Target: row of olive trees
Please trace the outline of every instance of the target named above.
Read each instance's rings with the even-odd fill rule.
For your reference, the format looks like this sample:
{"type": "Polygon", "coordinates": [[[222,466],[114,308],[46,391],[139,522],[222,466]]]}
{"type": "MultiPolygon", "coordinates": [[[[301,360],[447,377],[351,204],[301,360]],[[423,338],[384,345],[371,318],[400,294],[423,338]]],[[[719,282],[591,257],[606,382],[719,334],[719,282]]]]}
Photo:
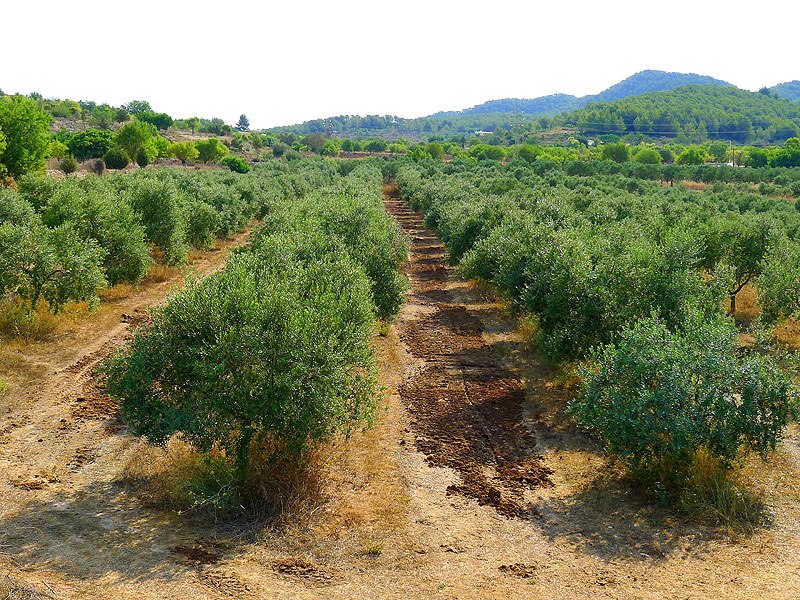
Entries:
{"type": "MultiPolygon", "coordinates": [[[[291,183],[294,177],[303,178],[303,170],[293,173],[270,172],[266,166],[257,174],[239,175],[216,172],[191,172],[178,169],[59,181],[52,178],[29,175],[19,179],[19,190],[0,189],[0,298],[22,300],[31,315],[41,300],[45,300],[51,312],[57,312],[69,301],[96,300],[99,288],[124,282],[138,284],[144,279],[155,256],[167,264],[176,265],[186,261],[189,246],[206,250],[219,238],[228,237],[244,229],[253,218],[263,216],[278,199],[299,195],[291,183]]],[[[308,166],[309,178],[331,177],[326,167],[308,166]]]]}
{"type": "Polygon", "coordinates": [[[543,349],[554,358],[583,357],[582,386],[570,409],[579,424],[599,436],[610,453],[622,459],[640,479],[678,496],[688,483],[698,452],[710,456],[724,472],[749,448],[764,454],[775,446],[797,399],[790,376],[770,356],[740,355],[734,322],[723,314],[724,299],[730,298],[733,311],[738,292],[749,282],[757,281],[765,322],[800,314],[800,230],[794,206],[783,201],[726,192],[701,194],[662,188],[622,177],[555,177],[524,169],[463,164],[443,167],[405,165],[397,169],[396,179],[404,196],[414,207],[425,211],[427,224],[434,226],[464,273],[490,283],[537,320],[543,349]]]}
{"type": "Polygon", "coordinates": [[[381,171],[366,165],[329,187],[320,190],[299,201],[282,201],[273,206],[263,228],[255,235],[250,251],[236,255],[223,271],[190,285],[154,312],[153,322],[138,331],[132,345],[107,363],[108,391],[121,400],[122,411],[136,433],[160,444],[179,432],[200,450],[224,449],[236,490],[257,470],[267,464],[298,465],[315,444],[370,420],[374,409],[377,389],[370,341],[376,317],[391,318],[399,309],[404,289],[399,267],[408,249],[398,229],[383,210],[380,201],[381,171]]]}

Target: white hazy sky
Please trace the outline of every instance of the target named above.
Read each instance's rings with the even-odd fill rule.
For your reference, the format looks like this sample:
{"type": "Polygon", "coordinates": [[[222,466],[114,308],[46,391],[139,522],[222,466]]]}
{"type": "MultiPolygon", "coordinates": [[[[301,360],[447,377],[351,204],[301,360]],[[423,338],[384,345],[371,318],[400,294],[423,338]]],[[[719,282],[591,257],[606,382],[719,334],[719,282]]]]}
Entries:
{"type": "Polygon", "coordinates": [[[87,99],[119,105],[133,99],[147,99],[155,109],[177,117],[218,116],[233,124],[245,112],[256,129],[343,114],[392,114],[409,117],[469,107],[487,100],[508,97],[528,98],[560,92],[582,95],[596,93],[638,71],[652,69],[706,74],[752,90],[799,78],[796,26],[800,10],[793,1],[738,2],[609,0],[471,2],[444,0],[365,1],[345,0],[250,1],[119,0],[0,0],[0,89],[7,93],[39,92],[47,97],[87,99]]]}

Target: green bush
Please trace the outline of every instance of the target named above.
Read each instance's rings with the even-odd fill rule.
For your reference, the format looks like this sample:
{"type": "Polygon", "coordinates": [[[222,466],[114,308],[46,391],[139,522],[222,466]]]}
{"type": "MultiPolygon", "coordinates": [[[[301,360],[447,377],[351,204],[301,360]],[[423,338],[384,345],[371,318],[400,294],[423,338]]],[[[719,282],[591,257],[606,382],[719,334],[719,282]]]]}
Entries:
{"type": "Polygon", "coordinates": [[[129,204],[103,186],[93,184],[94,179],[87,178],[82,185],[62,185],[49,201],[42,216],[44,223],[53,228],[68,222],[82,238],[96,242],[106,253],[103,265],[106,279],[113,285],[124,281],[137,284],[143,280],[152,262],[144,228],[129,204]]]}
{"type": "Polygon", "coordinates": [[[93,241],[82,239],[70,224],[65,224],[51,230],[37,222],[28,225],[15,225],[8,223],[0,226],[0,296],[13,293],[26,302],[29,315],[35,310],[40,299],[45,299],[51,312],[58,313],[67,302],[84,300],[95,301],[97,290],[106,285],[101,266],[106,252],[93,241]]]}
{"type": "Polygon", "coordinates": [[[113,135],[110,131],[93,129],[88,129],[84,131],[75,133],[69,140],[67,144],[71,153],[79,160],[85,160],[93,158],[101,158],[112,148],[113,142],[113,135]]]}
{"type": "Polygon", "coordinates": [[[209,139],[197,141],[196,146],[199,154],[198,155],[199,160],[206,163],[211,163],[220,161],[223,157],[227,155],[230,150],[216,138],[207,138],[209,139]]]}
{"type": "Polygon", "coordinates": [[[239,156],[227,155],[219,162],[224,166],[228,167],[232,171],[239,173],[246,173],[252,170],[248,162],[242,157],[239,156]]]}
{"type": "Polygon", "coordinates": [[[186,241],[186,217],[183,207],[185,199],[173,183],[142,172],[141,175],[128,181],[127,198],[134,210],[140,217],[145,227],[148,239],[162,250],[165,262],[172,265],[180,264],[186,260],[188,249],[186,241]]]}
{"type": "Polygon", "coordinates": [[[78,167],[78,163],[76,159],[70,155],[66,155],[60,162],[59,166],[60,170],[66,174],[71,174],[75,172],[78,167]]]}
{"type": "Polygon", "coordinates": [[[18,181],[18,189],[23,198],[33,206],[36,210],[41,210],[59,187],[59,182],[56,178],[30,174],[22,176],[18,181]]]}
{"type": "Polygon", "coordinates": [[[185,209],[187,224],[187,240],[194,247],[198,249],[205,250],[212,247],[217,237],[217,233],[222,229],[223,222],[218,211],[211,205],[205,202],[194,200],[185,204],[185,209]]]}
{"type": "Polygon", "coordinates": [[[791,317],[800,318],[800,244],[784,238],[780,238],[770,247],[762,261],[761,272],[757,282],[759,302],[762,308],[762,315],[765,322],[769,324],[775,324],[781,319],[791,317]]]}
{"type": "Polygon", "coordinates": [[[139,167],[143,168],[150,164],[150,158],[146,149],[144,148],[139,148],[136,154],[135,159],[136,162],[139,167]]]}
{"type": "Polygon", "coordinates": [[[583,381],[579,396],[569,404],[569,411],[581,426],[599,437],[608,453],[620,459],[638,479],[647,484],[661,486],[669,492],[679,491],[686,486],[698,452],[728,468],[750,450],[765,455],[776,446],[789,417],[794,398],[791,379],[767,356],[738,356],[738,333],[733,322],[725,317],[703,318],[693,315],[678,330],[670,330],[660,318],[644,318],[623,331],[615,344],[598,348],[580,372],[583,381]]]}
{"type": "Polygon", "coordinates": [[[372,316],[368,281],[361,269],[344,254],[331,254],[322,258],[306,257],[292,235],[265,239],[258,253],[235,256],[224,271],[192,285],[170,299],[165,306],[154,311],[152,324],[141,329],[128,349],[114,357],[107,366],[109,393],[121,399],[122,412],[136,434],[147,436],[152,442],[163,443],[177,431],[204,452],[218,444],[236,465],[239,481],[247,479],[250,455],[299,461],[305,450],[338,433],[346,433],[373,414],[376,388],[371,352],[372,316]]]}
{"type": "Polygon", "coordinates": [[[103,157],[106,166],[110,169],[123,169],[130,164],[130,159],[126,152],[120,148],[111,148],[103,157]]]}
{"type": "Polygon", "coordinates": [[[32,223],[35,217],[35,211],[32,205],[22,196],[13,189],[0,187],[0,224],[8,223],[18,225],[24,225],[32,223]]]}

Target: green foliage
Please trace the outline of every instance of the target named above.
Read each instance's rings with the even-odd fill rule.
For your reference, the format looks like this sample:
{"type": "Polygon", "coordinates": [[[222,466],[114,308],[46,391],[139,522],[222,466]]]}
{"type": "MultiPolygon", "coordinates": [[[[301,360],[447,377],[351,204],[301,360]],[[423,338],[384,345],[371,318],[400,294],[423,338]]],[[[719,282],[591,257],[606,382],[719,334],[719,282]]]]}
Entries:
{"type": "Polygon", "coordinates": [[[220,162],[222,165],[237,173],[246,173],[252,170],[247,160],[240,156],[227,155],[220,162]]]}
{"type": "Polygon", "coordinates": [[[95,300],[97,290],[106,284],[101,267],[105,252],[92,240],[83,240],[68,223],[51,230],[36,222],[26,225],[16,225],[9,223],[0,225],[0,296],[12,294],[17,296],[27,303],[29,313],[33,312],[41,299],[45,299],[51,312],[58,313],[68,301],[95,300]]]}
{"type": "Polygon", "coordinates": [[[381,203],[381,173],[373,166],[364,164],[348,175],[339,187],[322,191],[314,195],[305,203],[286,212],[267,216],[264,228],[259,234],[253,236],[252,248],[259,249],[261,237],[277,231],[319,231],[332,246],[343,246],[346,252],[362,266],[370,281],[376,316],[387,321],[395,316],[404,301],[407,281],[397,268],[407,259],[408,243],[395,223],[388,217],[381,203]]]}
{"type": "Polygon", "coordinates": [[[75,172],[78,167],[78,163],[74,156],[70,155],[67,155],[60,161],[59,166],[60,170],[66,174],[71,174],[75,172]]]}
{"type": "Polygon", "coordinates": [[[52,158],[63,159],[69,152],[69,147],[65,144],[53,138],[50,143],[48,150],[48,156],[52,158]]]}
{"type": "Polygon", "coordinates": [[[127,351],[116,356],[107,366],[109,393],[120,398],[122,411],[136,434],[147,436],[153,442],[162,443],[177,431],[203,451],[219,444],[236,465],[239,481],[247,479],[251,447],[269,458],[300,459],[305,450],[334,435],[347,432],[371,416],[374,409],[376,386],[370,348],[372,319],[369,284],[361,269],[343,253],[332,253],[323,257],[309,256],[294,236],[278,236],[263,240],[259,253],[234,257],[225,270],[187,288],[154,313],[153,324],[141,329],[127,351]]]}
{"type": "Polygon", "coordinates": [[[796,242],[783,237],[774,241],[766,252],[761,265],[761,272],[758,278],[758,294],[759,302],[762,308],[762,318],[769,324],[774,324],[780,319],[789,317],[800,318],[800,245],[796,242]]]}
{"type": "Polygon", "coordinates": [[[469,149],[469,155],[479,160],[491,160],[500,161],[505,160],[507,154],[505,149],[500,146],[494,146],[487,144],[477,144],[469,149]]]}
{"type": "Polygon", "coordinates": [[[8,223],[16,225],[24,225],[31,224],[34,220],[36,214],[33,206],[22,196],[13,189],[0,187],[0,224],[8,223]]]}
{"type": "Polygon", "coordinates": [[[158,130],[165,130],[172,126],[174,121],[171,116],[165,113],[143,112],[137,114],[137,120],[151,124],[158,130]]]}
{"type": "Polygon", "coordinates": [[[135,158],[137,165],[142,168],[146,167],[150,162],[151,160],[146,149],[142,146],[137,152],[135,158]]]}
{"type": "Polygon", "coordinates": [[[130,164],[130,159],[127,153],[122,148],[111,148],[103,157],[106,166],[110,169],[123,169],[130,164]]]}
{"type": "Polygon", "coordinates": [[[701,146],[690,146],[681,152],[676,159],[676,163],[680,165],[699,165],[704,164],[707,158],[707,153],[701,146]]]}
{"type": "Polygon", "coordinates": [[[432,142],[427,144],[425,148],[428,153],[434,159],[438,160],[442,160],[445,156],[445,152],[444,148],[441,143],[437,142],[432,142]]]}
{"type": "Polygon", "coordinates": [[[581,426],[600,437],[607,451],[624,462],[635,476],[645,483],[662,485],[669,491],[683,489],[699,451],[728,467],[750,449],[764,455],[775,447],[787,422],[794,397],[791,380],[766,356],[738,357],[738,333],[732,321],[723,317],[710,319],[691,317],[678,330],[672,330],[659,318],[643,318],[621,333],[617,342],[598,349],[581,371],[582,385],[579,396],[570,404],[569,411],[581,426]]]}
{"type": "Polygon", "coordinates": [[[91,129],[84,130],[86,131],[76,133],[70,138],[67,144],[71,153],[79,160],[86,160],[92,158],[101,158],[112,148],[114,136],[110,131],[91,129]]]}
{"type": "Polygon", "coordinates": [[[647,164],[658,165],[662,164],[662,156],[657,149],[644,147],[637,150],[633,156],[633,160],[638,163],[647,164]]]}
{"type": "Polygon", "coordinates": [[[215,242],[217,235],[223,228],[223,222],[221,216],[214,206],[202,201],[196,200],[185,203],[185,211],[187,223],[186,230],[188,242],[194,247],[203,250],[209,249],[215,242]]]}
{"type": "Polygon", "coordinates": [[[223,157],[227,155],[230,150],[216,138],[209,138],[209,139],[197,141],[196,146],[199,154],[198,159],[205,163],[211,163],[220,161],[223,157]]]}
{"type": "Polygon", "coordinates": [[[633,96],[607,103],[596,103],[564,116],[563,121],[568,124],[577,124],[583,134],[612,133],[618,134],[637,133],[648,136],[677,138],[694,142],[702,142],[708,139],[723,139],[741,143],[764,142],[780,142],[795,135],[800,124],[800,104],[735,88],[710,85],[689,85],[677,89],[633,96]]]}
{"type": "MultiPolygon", "coordinates": [[[[140,155],[146,158],[148,163],[155,159],[158,155],[158,151],[154,141],[157,135],[157,130],[152,124],[138,121],[134,121],[124,125],[116,132],[114,142],[115,146],[124,151],[129,158],[139,159],[140,155]]],[[[107,165],[109,162],[106,157],[107,165]]]]}
{"type": "Polygon", "coordinates": [[[172,156],[180,160],[185,163],[195,161],[199,156],[199,152],[195,144],[187,141],[188,142],[179,142],[171,144],[167,152],[168,156],[172,156]]]}
{"type": "Polygon", "coordinates": [[[607,143],[602,146],[601,155],[602,159],[622,163],[627,162],[630,158],[628,146],[623,143],[607,143]]]}
{"type": "Polygon", "coordinates": [[[171,182],[144,174],[136,179],[132,179],[127,190],[127,198],[134,210],[140,217],[147,233],[147,238],[162,250],[166,264],[176,265],[186,261],[188,249],[186,241],[186,221],[183,205],[184,200],[176,186],[171,182]]]}
{"type": "Polygon", "coordinates": [[[0,163],[12,177],[17,178],[27,173],[36,173],[44,170],[50,144],[50,115],[43,111],[37,102],[23,96],[1,96],[0,101],[0,131],[4,140],[0,140],[0,163]]]}
{"type": "Polygon", "coordinates": [[[775,228],[769,220],[760,216],[749,214],[741,216],[733,214],[709,220],[704,224],[705,247],[702,256],[702,263],[708,270],[719,270],[721,265],[729,270],[728,294],[731,301],[731,312],[736,312],[736,296],[752,279],[760,274],[765,254],[775,238],[775,228]]]}
{"type": "Polygon", "coordinates": [[[152,113],[152,109],[149,102],[141,100],[133,100],[128,103],[122,107],[128,113],[132,115],[139,115],[143,113],[152,113]]]}
{"type": "Polygon", "coordinates": [[[80,185],[62,185],[49,200],[42,216],[43,223],[53,228],[68,224],[83,239],[94,243],[105,252],[103,267],[105,278],[112,285],[125,281],[136,284],[142,281],[152,263],[144,229],[129,204],[114,194],[109,188],[100,185],[89,178],[80,185]]]}
{"type": "Polygon", "coordinates": [[[18,184],[19,191],[23,198],[32,205],[35,209],[40,210],[44,207],[55,192],[59,185],[58,181],[51,177],[29,174],[19,179],[18,184]]]}
{"type": "Polygon", "coordinates": [[[245,114],[241,114],[239,118],[236,127],[239,131],[248,131],[250,124],[248,119],[245,114]]]}

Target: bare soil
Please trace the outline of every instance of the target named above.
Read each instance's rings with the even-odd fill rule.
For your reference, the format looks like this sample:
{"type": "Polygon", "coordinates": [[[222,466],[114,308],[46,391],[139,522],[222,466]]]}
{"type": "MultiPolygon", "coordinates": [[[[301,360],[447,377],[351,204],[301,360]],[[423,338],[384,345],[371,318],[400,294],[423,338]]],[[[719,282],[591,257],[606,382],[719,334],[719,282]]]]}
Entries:
{"type": "MultiPolygon", "coordinates": [[[[490,292],[463,280],[445,266],[443,246],[398,199],[387,198],[386,205],[411,238],[411,294],[396,323],[375,340],[385,392],[375,427],[324,448],[316,468],[321,485],[317,495],[297,504],[276,522],[254,524],[182,514],[152,504],[144,489],[123,479],[131,464],[155,451],[129,435],[116,417],[116,407],[94,387],[92,372],[100,359],[126,340],[131,323],[139,322],[180,278],[174,275],[113,301],[97,315],[46,343],[2,346],[0,356],[10,384],[0,401],[0,596],[47,598],[591,598],[794,598],[800,596],[800,481],[798,431],[793,428],[771,466],[751,462],[742,476],[764,495],[771,508],[771,525],[749,534],[721,530],[656,507],[605,461],[595,444],[574,429],[563,413],[572,380],[532,352],[521,325],[490,292]]],[[[195,263],[206,274],[224,262],[223,252],[195,263]]]]}

